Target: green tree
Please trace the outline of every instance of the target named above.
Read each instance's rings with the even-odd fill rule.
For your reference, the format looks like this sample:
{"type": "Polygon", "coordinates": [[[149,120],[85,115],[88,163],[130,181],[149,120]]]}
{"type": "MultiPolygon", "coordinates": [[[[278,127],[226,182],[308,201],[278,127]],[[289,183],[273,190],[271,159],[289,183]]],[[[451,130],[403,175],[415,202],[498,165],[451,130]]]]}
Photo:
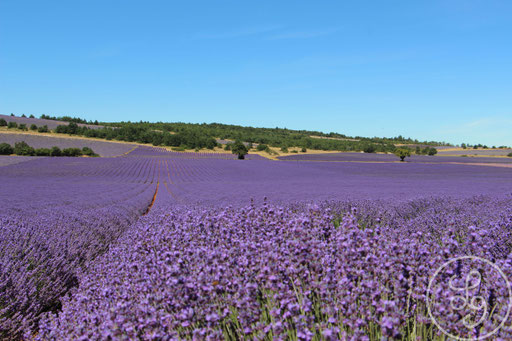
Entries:
{"type": "Polygon", "coordinates": [[[259,151],[265,151],[269,148],[268,145],[264,144],[259,144],[256,149],[259,151]]]}
{"type": "Polygon", "coordinates": [[[62,152],[60,148],[56,146],[53,146],[51,149],[50,156],[55,157],[57,157],[62,156],[62,152]]]}
{"type": "Polygon", "coordinates": [[[429,147],[428,154],[428,155],[432,156],[437,154],[437,149],[433,147],[431,147],[430,149],[429,147]]]}
{"type": "Polygon", "coordinates": [[[17,123],[15,122],[9,122],[8,124],[8,128],[10,129],[14,129],[18,127],[17,123]]]}
{"type": "Polygon", "coordinates": [[[248,153],[248,149],[247,148],[242,142],[238,141],[236,141],[232,146],[232,153],[238,155],[238,159],[242,159],[241,160],[245,159],[245,155],[248,153]]]}
{"type": "Polygon", "coordinates": [[[367,144],[367,145],[363,147],[364,154],[365,153],[374,153],[376,152],[376,148],[374,144],[367,144]]]}
{"type": "Polygon", "coordinates": [[[8,155],[13,154],[13,148],[7,143],[1,143],[0,146],[0,155],[8,155]]]}
{"type": "Polygon", "coordinates": [[[48,126],[46,125],[38,127],[38,132],[42,133],[46,133],[49,132],[48,126]]]}
{"type": "Polygon", "coordinates": [[[409,149],[403,148],[399,148],[395,150],[394,154],[398,157],[399,157],[402,162],[404,161],[406,157],[410,157],[411,155],[411,153],[409,149]]]}
{"type": "Polygon", "coordinates": [[[68,126],[67,133],[70,134],[77,134],[79,128],[76,122],[70,122],[68,126]]]}
{"type": "Polygon", "coordinates": [[[91,148],[86,146],[82,148],[82,154],[85,155],[93,157],[95,157],[100,156],[94,152],[91,148]]]}
{"type": "Polygon", "coordinates": [[[1,118],[0,119],[0,126],[7,126],[7,123],[5,119],[1,118]]]}
{"type": "Polygon", "coordinates": [[[35,155],[35,150],[24,141],[16,142],[13,150],[14,154],[20,155],[24,155],[28,156],[35,155]]]}
{"type": "Polygon", "coordinates": [[[81,156],[82,154],[82,150],[78,148],[66,148],[62,150],[62,156],[74,157],[81,156]]]}
{"type": "Polygon", "coordinates": [[[35,155],[38,156],[50,156],[51,154],[51,150],[47,148],[38,148],[40,149],[35,149],[35,155]]]}
{"type": "Polygon", "coordinates": [[[39,128],[34,124],[31,124],[30,129],[31,130],[35,131],[36,130],[39,128]]]}

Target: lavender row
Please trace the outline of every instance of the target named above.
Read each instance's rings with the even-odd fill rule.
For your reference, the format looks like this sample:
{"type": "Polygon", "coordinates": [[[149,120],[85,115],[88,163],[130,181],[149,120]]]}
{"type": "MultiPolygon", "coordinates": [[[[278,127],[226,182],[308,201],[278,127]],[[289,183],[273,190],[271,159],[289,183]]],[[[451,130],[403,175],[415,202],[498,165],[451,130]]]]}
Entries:
{"type": "Polygon", "coordinates": [[[125,162],[114,159],[96,159],[92,162],[82,159],[71,160],[43,158],[2,167],[0,171],[2,209],[0,215],[0,339],[10,339],[19,337],[23,331],[33,329],[42,313],[60,309],[60,297],[77,284],[77,276],[81,271],[85,271],[90,262],[107,250],[110,244],[114,241],[145,212],[152,199],[156,186],[153,182],[156,170],[152,160],[145,162],[125,162]]]}

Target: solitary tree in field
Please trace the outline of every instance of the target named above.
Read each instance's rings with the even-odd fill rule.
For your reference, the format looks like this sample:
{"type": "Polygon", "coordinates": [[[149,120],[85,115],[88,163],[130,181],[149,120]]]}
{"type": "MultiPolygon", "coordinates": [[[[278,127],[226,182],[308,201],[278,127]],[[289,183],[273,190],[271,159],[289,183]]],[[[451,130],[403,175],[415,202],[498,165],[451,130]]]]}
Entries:
{"type": "Polygon", "coordinates": [[[411,153],[409,149],[401,148],[399,148],[395,150],[394,154],[398,157],[399,157],[402,162],[403,162],[406,157],[410,157],[411,155],[411,153]]]}
{"type": "Polygon", "coordinates": [[[248,153],[248,149],[247,148],[242,142],[238,141],[237,141],[232,145],[231,149],[233,154],[237,154],[238,155],[238,159],[242,159],[241,160],[245,159],[245,155],[248,153]]]}

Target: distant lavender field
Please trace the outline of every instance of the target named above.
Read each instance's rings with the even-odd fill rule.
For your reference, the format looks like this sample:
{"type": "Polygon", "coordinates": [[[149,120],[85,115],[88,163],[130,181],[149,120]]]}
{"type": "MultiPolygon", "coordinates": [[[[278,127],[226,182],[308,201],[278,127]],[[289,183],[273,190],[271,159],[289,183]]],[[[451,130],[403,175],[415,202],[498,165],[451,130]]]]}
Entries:
{"type": "Polygon", "coordinates": [[[19,163],[29,161],[33,161],[40,158],[41,157],[23,156],[14,156],[0,155],[0,167],[19,163]]]}
{"type": "Polygon", "coordinates": [[[475,155],[496,156],[505,156],[512,152],[512,149],[480,149],[476,150],[472,149],[468,149],[464,150],[451,151],[447,150],[440,150],[437,152],[441,155],[445,154],[450,155],[475,155]]]}
{"type": "Polygon", "coordinates": [[[60,148],[82,148],[86,146],[92,148],[94,152],[104,157],[109,157],[121,155],[129,151],[135,147],[136,145],[121,143],[74,138],[57,137],[32,134],[24,134],[2,133],[0,131],[0,143],[8,143],[13,146],[17,142],[24,141],[34,148],[51,148],[52,146],[56,146],[60,148]]]}
{"type": "MultiPolygon", "coordinates": [[[[281,162],[262,159],[244,160],[227,159],[228,154],[176,153],[157,148],[139,147],[129,154],[115,158],[41,158],[0,167],[0,266],[0,339],[61,340],[129,340],[133,339],[260,340],[446,340],[427,315],[427,287],[434,270],[453,257],[470,254],[492,260],[512,279],[511,247],[512,209],[512,171],[508,168],[425,162],[281,162]]],[[[504,314],[506,287],[498,276],[488,278],[493,287],[483,286],[478,290],[497,314],[504,314]]],[[[436,295],[435,307],[454,330],[469,338],[475,330],[457,326],[457,316],[441,314],[452,308],[443,295],[449,289],[446,284],[436,295]]],[[[512,338],[511,328],[503,328],[494,336],[504,340],[512,338]]],[[[494,328],[493,320],[482,327],[482,332],[494,328]]],[[[456,275],[467,268],[462,266],[449,270],[456,275]]]]}
{"type": "MultiPolygon", "coordinates": [[[[70,123],[63,121],[49,120],[45,119],[22,117],[6,115],[0,115],[0,118],[4,119],[8,122],[15,122],[18,124],[26,124],[28,128],[32,124],[39,126],[37,127],[46,125],[50,130],[54,130],[57,126],[62,125],[67,125],[70,123]]],[[[77,126],[85,126],[91,129],[96,129],[103,127],[98,125],[94,125],[82,124],[81,123],[77,126]]]]}
{"type": "MultiPolygon", "coordinates": [[[[237,155],[230,152],[181,152],[169,150],[165,149],[166,148],[154,147],[141,146],[130,155],[135,156],[142,155],[146,157],[152,156],[161,157],[167,157],[179,159],[223,159],[232,160],[237,159],[237,155]]],[[[257,154],[252,154],[250,153],[245,156],[245,160],[267,160],[267,159],[257,154]]]]}
{"type": "MultiPolygon", "coordinates": [[[[320,154],[301,154],[277,157],[278,159],[286,161],[348,161],[361,162],[365,161],[372,162],[399,162],[400,160],[395,155],[391,154],[356,153],[324,153],[320,154]]],[[[475,157],[449,156],[442,156],[438,155],[434,156],[417,155],[413,155],[405,159],[405,162],[414,163],[512,163],[512,158],[475,157]]]]}

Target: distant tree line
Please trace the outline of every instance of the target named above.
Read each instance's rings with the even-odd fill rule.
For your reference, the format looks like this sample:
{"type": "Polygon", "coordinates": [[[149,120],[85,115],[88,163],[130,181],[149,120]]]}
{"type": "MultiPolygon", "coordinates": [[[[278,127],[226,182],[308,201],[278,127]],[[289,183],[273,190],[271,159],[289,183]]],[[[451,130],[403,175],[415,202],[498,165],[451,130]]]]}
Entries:
{"type": "Polygon", "coordinates": [[[0,155],[12,155],[12,154],[24,156],[34,156],[71,157],[86,156],[95,157],[100,156],[94,152],[90,147],[76,148],[65,148],[61,150],[58,146],[54,146],[51,148],[38,148],[36,149],[27,144],[25,141],[15,143],[14,147],[7,143],[0,143],[0,155]]]}
{"type": "MultiPolygon", "coordinates": [[[[332,133],[328,134],[314,131],[303,131],[291,130],[284,128],[259,128],[220,124],[216,123],[208,124],[170,123],[151,123],[142,121],[137,123],[127,122],[113,123],[109,124],[101,123],[104,125],[116,126],[120,129],[127,128],[144,130],[163,133],[172,133],[176,136],[192,138],[200,137],[207,138],[215,141],[216,138],[226,140],[243,141],[250,144],[256,144],[279,148],[285,150],[291,147],[297,147],[306,149],[323,150],[352,151],[362,151],[366,149],[370,152],[393,152],[395,148],[393,139],[388,139],[372,138],[374,139],[362,138],[359,140],[347,139],[345,135],[332,133]],[[317,136],[321,138],[315,138],[310,136],[317,136]]],[[[398,141],[408,141],[402,138],[398,141]]]]}
{"type": "Polygon", "coordinates": [[[64,116],[57,117],[44,114],[40,116],[40,119],[54,120],[59,121],[71,122],[76,123],[94,125],[99,125],[99,123],[96,119],[95,121],[82,119],[78,117],[64,116]]]}
{"type": "Polygon", "coordinates": [[[437,152],[438,152],[436,148],[427,146],[427,147],[422,148],[418,146],[416,146],[415,150],[415,154],[420,155],[428,155],[432,156],[437,154],[437,152]]]}
{"type": "Polygon", "coordinates": [[[57,127],[56,132],[83,136],[152,144],[156,146],[169,146],[184,149],[213,148],[218,145],[216,139],[239,141],[251,144],[263,145],[280,149],[285,151],[292,147],[304,149],[340,151],[363,151],[368,153],[383,152],[393,153],[396,149],[395,144],[419,144],[432,146],[449,145],[443,142],[414,140],[400,135],[392,138],[381,138],[377,137],[369,138],[357,136],[349,137],[343,134],[303,130],[293,130],[285,128],[259,128],[215,123],[205,124],[151,122],[130,122],[102,123],[87,121],[80,118],[66,116],[60,117],[41,115],[41,118],[67,121],[70,125],[57,127]],[[99,124],[105,127],[93,130],[85,127],[79,127],[77,123],[99,124]]]}
{"type": "MultiPolygon", "coordinates": [[[[463,143],[461,144],[461,148],[466,149],[476,149],[480,148],[485,149],[489,149],[488,145],[476,144],[475,145],[463,143]]],[[[490,147],[490,149],[507,149],[511,147],[503,145],[498,147],[494,146],[490,147]]]]}
{"type": "Polygon", "coordinates": [[[183,149],[190,149],[203,148],[214,149],[218,144],[214,138],[206,135],[202,135],[199,131],[193,130],[186,130],[175,133],[171,133],[167,131],[158,131],[145,126],[134,124],[124,125],[117,128],[108,127],[96,129],[90,129],[84,126],[80,127],[76,123],[72,122],[67,125],[58,125],[54,132],[90,137],[103,138],[109,140],[114,140],[152,144],[155,146],[161,146],[180,147],[183,149]]]}

